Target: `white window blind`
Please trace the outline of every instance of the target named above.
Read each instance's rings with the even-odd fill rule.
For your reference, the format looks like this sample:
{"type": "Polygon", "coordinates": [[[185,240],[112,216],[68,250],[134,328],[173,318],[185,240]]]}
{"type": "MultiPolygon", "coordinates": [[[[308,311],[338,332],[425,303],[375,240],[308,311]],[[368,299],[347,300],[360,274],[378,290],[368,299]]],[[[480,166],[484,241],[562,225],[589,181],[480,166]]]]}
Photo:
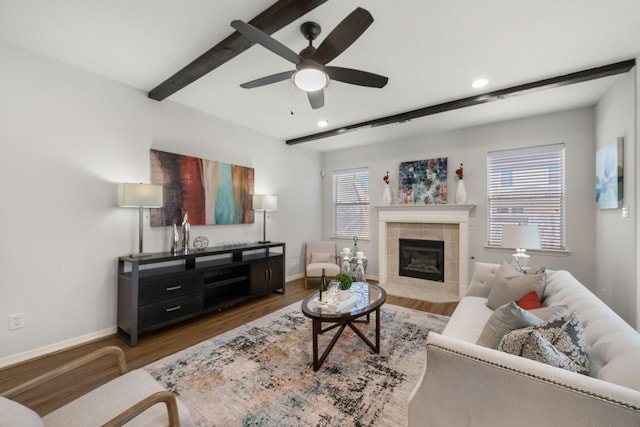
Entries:
{"type": "Polygon", "coordinates": [[[501,246],[503,224],[538,224],[542,249],[565,250],[565,215],[564,144],[552,145],[513,150],[492,152],[488,154],[488,188],[489,246],[501,246]]]}
{"type": "Polygon", "coordinates": [[[334,172],[334,216],[335,220],[334,229],[335,236],[350,239],[357,235],[360,238],[369,238],[369,175],[367,169],[351,169],[353,170],[338,171],[334,172]]]}

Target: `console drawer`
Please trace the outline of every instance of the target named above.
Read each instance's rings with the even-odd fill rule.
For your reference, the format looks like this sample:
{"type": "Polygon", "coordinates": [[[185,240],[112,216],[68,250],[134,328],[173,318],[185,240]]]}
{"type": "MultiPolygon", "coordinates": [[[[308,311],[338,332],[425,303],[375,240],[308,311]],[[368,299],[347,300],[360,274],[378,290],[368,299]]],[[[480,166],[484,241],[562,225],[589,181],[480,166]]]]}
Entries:
{"type": "Polygon", "coordinates": [[[143,329],[158,325],[168,321],[192,314],[198,314],[202,309],[202,293],[193,293],[181,297],[169,299],[151,304],[144,305],[139,307],[138,315],[139,323],[138,328],[143,329]]]}
{"type": "Polygon", "coordinates": [[[197,291],[200,291],[202,287],[202,274],[195,274],[185,275],[183,274],[155,279],[147,278],[140,280],[138,305],[145,305],[154,302],[174,298],[197,291]]]}

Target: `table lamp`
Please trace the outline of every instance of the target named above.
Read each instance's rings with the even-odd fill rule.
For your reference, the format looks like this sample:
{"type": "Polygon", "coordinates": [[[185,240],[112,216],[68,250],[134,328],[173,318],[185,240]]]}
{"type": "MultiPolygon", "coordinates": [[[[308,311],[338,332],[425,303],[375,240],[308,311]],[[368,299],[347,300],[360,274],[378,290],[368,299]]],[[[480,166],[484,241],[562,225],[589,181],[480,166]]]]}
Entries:
{"type": "Polygon", "coordinates": [[[530,256],[526,253],[526,249],[540,249],[541,247],[538,225],[503,225],[502,238],[501,246],[505,248],[515,248],[517,252],[512,255],[514,263],[522,268],[526,267],[530,256]]]}
{"type": "Polygon", "coordinates": [[[262,241],[257,242],[263,244],[270,243],[270,241],[266,240],[266,211],[277,211],[277,197],[272,195],[264,195],[254,194],[253,197],[253,211],[263,211],[263,237],[262,241]]]}
{"type": "Polygon", "coordinates": [[[143,252],[143,208],[158,208],[163,206],[163,187],[160,185],[149,184],[123,183],[118,185],[118,202],[120,207],[134,207],[139,209],[139,252],[130,254],[131,257],[142,257],[151,255],[152,254],[143,252]]]}

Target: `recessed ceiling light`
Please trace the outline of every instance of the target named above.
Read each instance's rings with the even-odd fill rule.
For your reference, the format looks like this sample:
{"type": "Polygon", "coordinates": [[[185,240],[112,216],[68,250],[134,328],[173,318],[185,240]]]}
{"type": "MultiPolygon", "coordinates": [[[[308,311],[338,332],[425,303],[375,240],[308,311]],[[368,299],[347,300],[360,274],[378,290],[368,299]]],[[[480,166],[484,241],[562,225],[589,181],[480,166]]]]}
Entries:
{"type": "Polygon", "coordinates": [[[480,88],[484,87],[488,84],[488,80],[484,78],[482,78],[474,81],[473,80],[472,87],[475,88],[480,88]]]}
{"type": "Polygon", "coordinates": [[[322,120],[318,121],[317,125],[320,127],[327,127],[329,123],[328,124],[328,120],[322,120]]]}

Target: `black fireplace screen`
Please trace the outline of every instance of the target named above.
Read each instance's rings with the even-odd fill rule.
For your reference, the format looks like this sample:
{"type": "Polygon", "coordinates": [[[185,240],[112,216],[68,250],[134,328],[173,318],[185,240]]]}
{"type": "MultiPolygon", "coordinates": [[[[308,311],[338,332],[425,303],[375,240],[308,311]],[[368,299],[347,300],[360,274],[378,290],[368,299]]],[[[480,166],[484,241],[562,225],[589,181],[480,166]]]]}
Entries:
{"type": "Polygon", "coordinates": [[[435,281],[444,282],[444,241],[423,240],[413,239],[399,239],[399,275],[401,276],[417,278],[435,281]]]}

